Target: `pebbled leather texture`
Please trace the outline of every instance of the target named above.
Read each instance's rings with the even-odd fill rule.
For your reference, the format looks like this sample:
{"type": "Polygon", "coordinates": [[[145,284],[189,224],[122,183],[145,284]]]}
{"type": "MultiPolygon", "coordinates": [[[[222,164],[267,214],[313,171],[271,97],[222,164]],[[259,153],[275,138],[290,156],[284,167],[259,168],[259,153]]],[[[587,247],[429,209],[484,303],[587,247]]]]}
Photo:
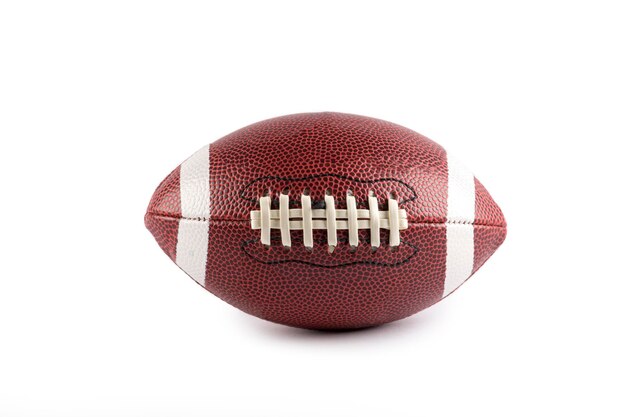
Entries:
{"type": "MultiPolygon", "coordinates": [[[[448,157],[444,149],[424,136],[392,123],[366,117],[336,113],[312,113],[285,116],[257,123],[234,132],[211,144],[207,157],[209,169],[205,173],[211,195],[197,198],[210,200],[210,210],[194,217],[209,217],[208,246],[204,287],[222,299],[246,312],[274,322],[305,328],[334,329],[368,327],[407,317],[437,302],[443,297],[446,274],[448,211],[448,157]],[[325,230],[314,230],[314,249],[307,252],[302,242],[302,232],[292,231],[292,248],[289,252],[281,246],[280,230],[271,230],[272,245],[268,250],[259,243],[260,231],[250,228],[250,211],[259,209],[258,198],[267,192],[272,198],[272,209],[278,209],[278,198],[282,190],[289,190],[291,208],[299,208],[299,196],[307,189],[315,207],[323,208],[325,192],[335,196],[337,209],[344,209],[348,190],[356,196],[358,208],[367,208],[367,194],[372,191],[379,198],[380,210],[386,210],[386,199],[393,194],[408,214],[409,228],[400,232],[401,246],[394,252],[388,245],[388,231],[381,231],[381,248],[372,253],[367,230],[360,230],[357,251],[350,250],[347,230],[338,232],[338,246],[332,254],[327,251],[325,230]]],[[[475,194],[471,201],[474,218],[453,218],[455,223],[463,223],[474,229],[469,271],[476,272],[506,238],[506,224],[501,211],[481,183],[475,180],[475,194]]],[[[144,221],[165,252],[175,261],[181,210],[181,178],[179,166],[156,189],[144,221]]]]}

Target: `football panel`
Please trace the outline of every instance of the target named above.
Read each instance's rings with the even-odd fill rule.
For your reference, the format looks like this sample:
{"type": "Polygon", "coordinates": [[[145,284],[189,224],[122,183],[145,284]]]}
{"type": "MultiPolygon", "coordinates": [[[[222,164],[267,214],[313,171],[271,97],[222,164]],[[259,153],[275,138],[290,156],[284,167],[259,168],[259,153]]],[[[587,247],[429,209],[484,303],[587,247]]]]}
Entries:
{"type": "Polygon", "coordinates": [[[476,272],[493,254],[505,240],[507,232],[506,227],[486,226],[478,225],[474,227],[474,244],[475,248],[472,274],[476,272]]]}
{"type": "Polygon", "coordinates": [[[454,291],[470,277],[472,273],[474,262],[474,226],[471,224],[446,224],[446,240],[447,244],[446,253],[446,275],[444,291],[442,296],[445,297],[454,291]]]}
{"type": "Polygon", "coordinates": [[[177,218],[181,217],[180,175],[180,166],[175,169],[162,181],[153,194],[146,213],[157,215],[166,216],[177,218]]]}
{"type": "Polygon", "coordinates": [[[203,286],[205,285],[205,277],[209,236],[209,220],[181,219],[179,225],[175,260],[176,264],[198,283],[203,286]]]}
{"type": "Polygon", "coordinates": [[[164,252],[175,262],[176,260],[176,249],[178,240],[178,229],[180,219],[167,216],[164,216],[148,213],[144,217],[145,225],[164,252]]]}
{"type": "Polygon", "coordinates": [[[312,113],[286,116],[260,122],[231,133],[211,145],[212,218],[220,220],[236,220],[247,219],[251,210],[258,209],[258,198],[269,192],[275,201],[282,190],[289,187],[295,205],[302,191],[308,187],[313,202],[322,202],[328,189],[337,200],[338,206],[344,205],[347,191],[351,190],[360,203],[366,202],[370,189],[383,202],[393,193],[405,200],[402,205],[411,221],[444,223],[446,213],[446,154],[444,149],[424,136],[403,127],[385,121],[359,116],[335,113],[312,113]]]}
{"type": "Polygon", "coordinates": [[[506,227],[506,222],[503,214],[500,208],[493,199],[490,194],[478,179],[475,179],[476,198],[475,211],[475,223],[482,225],[489,225],[506,227]]]}
{"type": "Polygon", "coordinates": [[[181,216],[187,219],[197,219],[208,220],[210,216],[210,167],[210,147],[208,144],[196,152],[189,158],[180,165],[180,186],[181,216]]]}
{"type": "MultiPolygon", "coordinates": [[[[446,229],[443,224],[413,225],[403,232],[403,244],[416,250],[391,251],[381,248],[379,253],[371,254],[371,248],[364,246],[353,253],[348,244],[340,244],[331,255],[324,244],[315,245],[309,258],[302,258],[300,234],[293,233],[292,250],[288,251],[279,245],[263,248],[256,230],[251,230],[248,222],[212,221],[205,283],[208,290],[243,311],[268,320],[297,327],[321,329],[356,328],[376,325],[407,317],[439,301],[443,292],[446,266],[446,229]],[[252,244],[256,249],[246,248],[252,244]]],[[[322,231],[315,230],[314,240],[321,242],[325,240],[322,231]]],[[[339,236],[340,242],[347,241],[348,237],[344,230],[339,236]]],[[[364,230],[359,238],[367,239],[364,230]]]]}
{"type": "Polygon", "coordinates": [[[446,222],[453,224],[473,224],[475,219],[475,207],[476,197],[475,180],[474,176],[469,169],[454,157],[448,153],[447,158],[447,207],[446,222]]]}

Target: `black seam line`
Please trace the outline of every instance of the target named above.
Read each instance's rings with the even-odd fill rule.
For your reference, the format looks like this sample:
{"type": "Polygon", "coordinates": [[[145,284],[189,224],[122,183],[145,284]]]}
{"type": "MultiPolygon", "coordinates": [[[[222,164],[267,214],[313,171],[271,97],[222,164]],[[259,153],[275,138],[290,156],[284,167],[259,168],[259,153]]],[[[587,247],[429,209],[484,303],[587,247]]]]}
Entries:
{"type": "MultiPolygon", "coordinates": [[[[245,200],[255,203],[259,200],[245,196],[246,191],[255,183],[267,180],[282,181],[304,181],[316,179],[324,177],[333,177],[364,184],[371,184],[388,181],[398,182],[408,189],[412,195],[410,198],[400,201],[399,204],[403,204],[417,200],[417,194],[414,188],[405,182],[395,178],[381,178],[373,180],[365,180],[357,178],[336,174],[326,173],[328,174],[318,174],[305,177],[291,177],[269,176],[259,177],[251,181],[246,185],[243,188],[240,193],[240,197],[245,200]]],[[[364,200],[357,201],[364,204],[365,200],[364,200]]]]}
{"type": "Polygon", "coordinates": [[[406,245],[411,247],[413,251],[409,256],[395,263],[390,263],[375,261],[356,261],[332,265],[326,265],[317,263],[294,259],[275,260],[269,261],[264,261],[255,257],[245,249],[249,245],[260,241],[260,239],[252,239],[247,241],[243,241],[241,244],[241,249],[248,257],[257,262],[270,265],[288,263],[296,263],[309,265],[317,267],[328,268],[337,268],[360,264],[364,264],[387,267],[394,267],[402,265],[406,263],[413,258],[417,254],[418,250],[417,246],[414,245],[407,242],[401,242],[401,245],[406,245]]]}
{"type": "MultiPolygon", "coordinates": [[[[249,223],[251,219],[225,219],[207,218],[201,217],[193,218],[170,216],[157,213],[146,213],[150,215],[168,219],[177,220],[187,220],[204,222],[209,221],[218,222],[249,223]]],[[[439,225],[458,224],[478,226],[491,227],[506,228],[506,225],[502,225],[486,224],[470,222],[455,221],[437,222],[420,222],[408,221],[408,225],[439,225]]],[[[361,230],[369,230],[367,229],[358,229],[361,230]]],[[[320,230],[326,230],[324,229],[317,229],[320,230]]]]}

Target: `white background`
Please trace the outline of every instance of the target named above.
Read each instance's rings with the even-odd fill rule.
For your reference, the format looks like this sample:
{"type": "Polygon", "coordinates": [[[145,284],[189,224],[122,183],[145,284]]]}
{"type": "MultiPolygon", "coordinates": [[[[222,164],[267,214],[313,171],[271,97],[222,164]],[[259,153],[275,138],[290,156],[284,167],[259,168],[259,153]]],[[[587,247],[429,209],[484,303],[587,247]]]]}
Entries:
{"type": "Polygon", "coordinates": [[[7,2],[0,5],[0,416],[432,416],[625,415],[625,308],[624,144],[626,137],[626,15],[617,1],[435,2],[197,2],[7,2]],[[143,224],[143,215],[154,188],[174,167],[201,146],[249,123],[284,114],[324,110],[362,114],[397,122],[435,139],[470,166],[501,206],[510,225],[507,241],[482,270],[451,298],[411,318],[367,331],[329,334],[292,329],[247,316],[198,287],[163,254],[143,224]]]}

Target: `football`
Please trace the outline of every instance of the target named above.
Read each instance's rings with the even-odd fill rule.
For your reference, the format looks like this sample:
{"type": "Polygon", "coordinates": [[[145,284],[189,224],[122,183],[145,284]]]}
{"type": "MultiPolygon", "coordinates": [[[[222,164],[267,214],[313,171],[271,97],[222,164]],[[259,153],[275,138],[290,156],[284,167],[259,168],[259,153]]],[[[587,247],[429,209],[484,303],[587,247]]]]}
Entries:
{"type": "Polygon", "coordinates": [[[379,119],[339,113],[308,113],[278,117],[242,128],[200,149],[168,175],[154,192],[145,216],[145,224],[165,253],[199,285],[242,311],[273,322],[309,329],[347,329],[374,326],[411,316],[446,297],[475,273],[505,240],[507,224],[499,207],[475,176],[437,144],[412,130],[379,119]]]}

